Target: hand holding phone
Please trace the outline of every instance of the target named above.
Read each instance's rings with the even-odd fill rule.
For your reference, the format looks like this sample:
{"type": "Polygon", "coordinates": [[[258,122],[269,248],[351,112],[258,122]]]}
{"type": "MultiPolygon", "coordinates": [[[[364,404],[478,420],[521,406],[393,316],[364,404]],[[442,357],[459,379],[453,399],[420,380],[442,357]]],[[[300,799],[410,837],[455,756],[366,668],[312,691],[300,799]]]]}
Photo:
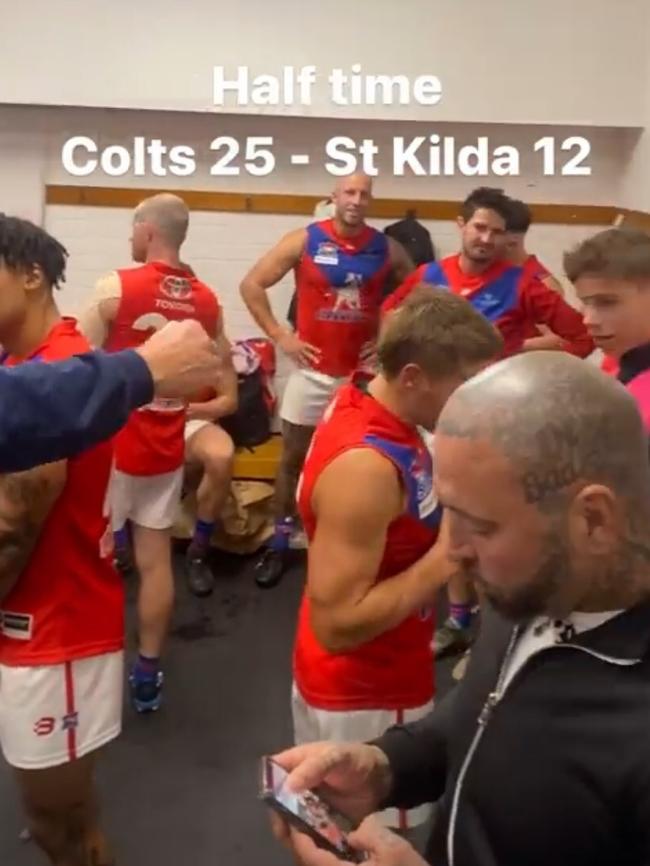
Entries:
{"type": "Polygon", "coordinates": [[[347,835],[354,830],[354,825],[349,819],[335,810],[316,793],[308,790],[297,793],[288,789],[286,785],[288,773],[279,765],[267,757],[262,759],[261,799],[275,810],[294,827],[311,838],[317,846],[333,854],[340,859],[359,864],[365,860],[365,855],[349,846],[347,835]]]}

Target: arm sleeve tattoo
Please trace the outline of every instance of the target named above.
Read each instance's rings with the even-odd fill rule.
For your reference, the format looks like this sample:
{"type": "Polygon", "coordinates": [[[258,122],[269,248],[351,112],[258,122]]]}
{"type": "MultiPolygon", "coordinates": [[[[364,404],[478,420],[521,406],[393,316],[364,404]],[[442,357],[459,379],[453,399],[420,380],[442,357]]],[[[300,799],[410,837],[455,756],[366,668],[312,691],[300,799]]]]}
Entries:
{"type": "Polygon", "coordinates": [[[62,462],[39,467],[24,472],[0,476],[0,601],[10,592],[25,567],[36,544],[43,524],[65,484],[66,464],[62,462]]]}

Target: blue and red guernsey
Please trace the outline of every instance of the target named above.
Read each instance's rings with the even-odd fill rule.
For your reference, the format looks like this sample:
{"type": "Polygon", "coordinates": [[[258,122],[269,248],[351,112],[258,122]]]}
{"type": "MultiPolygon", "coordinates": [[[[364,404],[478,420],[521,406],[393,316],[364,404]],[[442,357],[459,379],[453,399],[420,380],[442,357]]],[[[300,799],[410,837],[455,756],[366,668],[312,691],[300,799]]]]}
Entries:
{"type": "MultiPolygon", "coordinates": [[[[315,432],[298,487],[297,503],[307,536],[311,541],[316,530],[317,518],[312,508],[313,491],[321,474],[332,461],[350,449],[370,448],[378,452],[393,465],[405,495],[405,509],[388,527],[382,559],[376,577],[377,583],[407,570],[432,547],[438,536],[442,512],[434,495],[431,453],[416,428],[404,422],[379,403],[354,381],[340,388],[315,432]]],[[[311,626],[310,600],[306,591],[301,604],[294,650],[294,678],[299,691],[311,706],[328,710],[407,709],[423,706],[432,699],[434,692],[434,671],[431,645],[434,626],[433,609],[425,609],[413,613],[398,625],[355,649],[331,654],[319,642],[311,626]]]]}
{"type": "Polygon", "coordinates": [[[504,340],[504,356],[520,352],[524,342],[533,332],[534,326],[543,324],[563,340],[562,349],[580,357],[587,357],[596,348],[585,327],[582,315],[556,292],[543,283],[537,270],[513,265],[505,261],[497,261],[480,274],[467,274],[460,267],[460,256],[456,254],[435,262],[420,266],[387,298],[382,306],[383,313],[399,306],[417,284],[424,283],[445,287],[468,300],[473,306],[498,328],[504,340]]]}
{"type": "Polygon", "coordinates": [[[297,297],[297,333],[302,340],[315,346],[321,351],[321,358],[315,369],[325,374],[337,377],[350,375],[358,367],[360,351],[363,345],[376,337],[384,286],[391,270],[391,266],[388,238],[381,232],[366,225],[354,238],[339,235],[331,219],[308,225],[304,252],[295,269],[297,297]]]}

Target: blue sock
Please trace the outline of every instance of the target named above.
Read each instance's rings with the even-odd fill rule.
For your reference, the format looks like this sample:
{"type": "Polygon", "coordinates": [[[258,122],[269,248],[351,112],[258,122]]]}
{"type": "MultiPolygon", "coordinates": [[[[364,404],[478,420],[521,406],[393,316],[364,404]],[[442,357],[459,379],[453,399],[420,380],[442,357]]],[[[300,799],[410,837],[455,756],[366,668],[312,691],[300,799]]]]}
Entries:
{"type": "Polygon", "coordinates": [[[145,657],[140,653],[134,667],[134,672],[137,679],[153,679],[156,675],[160,667],[160,658],[145,657]]]}
{"type": "Polygon", "coordinates": [[[269,548],[277,552],[283,552],[288,550],[292,533],[294,528],[294,519],[289,517],[278,520],[275,523],[274,533],[269,542],[269,548]]]}
{"type": "Polygon", "coordinates": [[[215,522],[197,519],[194,532],[193,538],[190,545],[192,553],[204,553],[208,551],[215,526],[215,522]]]}
{"type": "Polygon", "coordinates": [[[113,534],[114,542],[114,547],[117,549],[124,550],[128,548],[129,544],[129,534],[126,523],[121,529],[114,530],[113,534]]]}
{"type": "Polygon", "coordinates": [[[460,604],[450,603],[450,616],[460,628],[467,628],[470,626],[472,619],[472,604],[460,604]]]}

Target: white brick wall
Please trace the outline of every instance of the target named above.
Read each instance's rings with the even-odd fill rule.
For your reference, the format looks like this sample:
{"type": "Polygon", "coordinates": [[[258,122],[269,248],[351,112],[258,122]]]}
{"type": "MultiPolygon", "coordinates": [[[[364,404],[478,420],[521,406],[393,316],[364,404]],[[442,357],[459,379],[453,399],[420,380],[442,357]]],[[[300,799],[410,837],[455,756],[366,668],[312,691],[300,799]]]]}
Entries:
{"type": "MultiPolygon", "coordinates": [[[[69,183],[120,186],[149,186],[162,189],[210,189],[253,193],[262,192],[326,195],[335,180],[323,170],[322,145],[331,135],[342,134],[374,138],[385,155],[387,142],[394,135],[412,136],[434,132],[455,137],[460,144],[475,140],[478,135],[488,134],[495,144],[513,143],[525,154],[520,177],[393,177],[385,156],[379,160],[380,175],[376,182],[376,196],[408,199],[462,199],[474,186],[485,183],[504,187],[507,192],[531,202],[574,202],[588,204],[611,204],[621,200],[622,180],[636,141],[622,130],[590,129],[583,132],[592,139],[593,177],[544,177],[539,161],[531,156],[531,144],[542,134],[568,135],[567,129],[528,126],[394,123],[218,115],[13,107],[0,106],[0,210],[25,215],[45,224],[67,246],[71,254],[67,284],[59,299],[65,312],[77,313],[99,275],[108,269],[129,264],[130,211],[120,209],[52,206],[43,209],[44,184],[69,183]],[[101,145],[130,142],[134,135],[163,138],[168,144],[189,143],[205,154],[192,178],[123,177],[116,180],[99,173],[87,179],[70,178],[61,166],[61,145],[68,137],[80,134],[90,135],[101,145]],[[228,134],[242,139],[249,135],[274,135],[278,169],[269,177],[210,177],[208,143],[217,134],[228,134]],[[297,149],[312,155],[311,166],[287,168],[289,154],[297,149]]],[[[254,261],[285,232],[306,222],[309,217],[206,212],[194,213],[184,254],[205,280],[216,288],[224,306],[227,329],[234,339],[258,333],[238,295],[239,280],[254,261]]],[[[541,226],[531,229],[530,247],[560,277],[562,251],[592,231],[589,227],[541,226]]],[[[457,249],[456,226],[451,222],[427,223],[440,256],[457,249]]],[[[285,314],[293,288],[290,276],[271,291],[271,300],[278,317],[285,314]]],[[[286,366],[280,362],[280,381],[286,373],[286,366]]],[[[383,229],[387,219],[373,223],[383,229]]]]}
{"type": "MultiPolygon", "coordinates": [[[[261,334],[239,297],[238,286],[246,271],[262,253],[278,240],[281,234],[304,223],[300,218],[285,216],[266,216],[231,213],[195,212],[192,217],[189,235],[182,254],[204,281],[215,289],[223,306],[227,332],[233,340],[261,334]]],[[[65,244],[70,254],[67,283],[58,300],[65,313],[76,314],[86,301],[96,280],[104,271],[130,265],[128,240],[132,213],[128,210],[51,206],[46,209],[45,227],[65,244]]],[[[290,275],[269,293],[275,313],[281,320],[287,309],[294,286],[290,275]]],[[[280,363],[279,385],[286,377],[286,364],[280,363]]]]}
{"type": "MultiPolygon", "coordinates": [[[[201,277],[216,290],[223,305],[226,325],[230,338],[237,339],[257,335],[259,331],[242,302],[238,290],[241,279],[253,262],[286,232],[305,223],[304,218],[280,215],[255,215],[232,213],[194,212],[183,255],[201,277]]],[[[106,270],[129,265],[128,243],[131,214],[129,210],[82,207],[51,206],[46,209],[46,227],[66,245],[70,254],[67,283],[60,297],[60,305],[65,312],[75,314],[83,305],[97,278],[106,270]]],[[[540,225],[531,229],[530,248],[560,277],[562,252],[594,230],[589,228],[540,225]]],[[[457,228],[453,222],[423,222],[431,232],[439,256],[455,252],[458,246],[457,228]]],[[[270,291],[270,296],[275,315],[282,319],[288,307],[294,285],[290,275],[270,291]]],[[[287,371],[287,364],[279,359],[278,387],[282,387],[287,371]]],[[[390,220],[376,220],[372,223],[381,230],[390,220]]]]}

